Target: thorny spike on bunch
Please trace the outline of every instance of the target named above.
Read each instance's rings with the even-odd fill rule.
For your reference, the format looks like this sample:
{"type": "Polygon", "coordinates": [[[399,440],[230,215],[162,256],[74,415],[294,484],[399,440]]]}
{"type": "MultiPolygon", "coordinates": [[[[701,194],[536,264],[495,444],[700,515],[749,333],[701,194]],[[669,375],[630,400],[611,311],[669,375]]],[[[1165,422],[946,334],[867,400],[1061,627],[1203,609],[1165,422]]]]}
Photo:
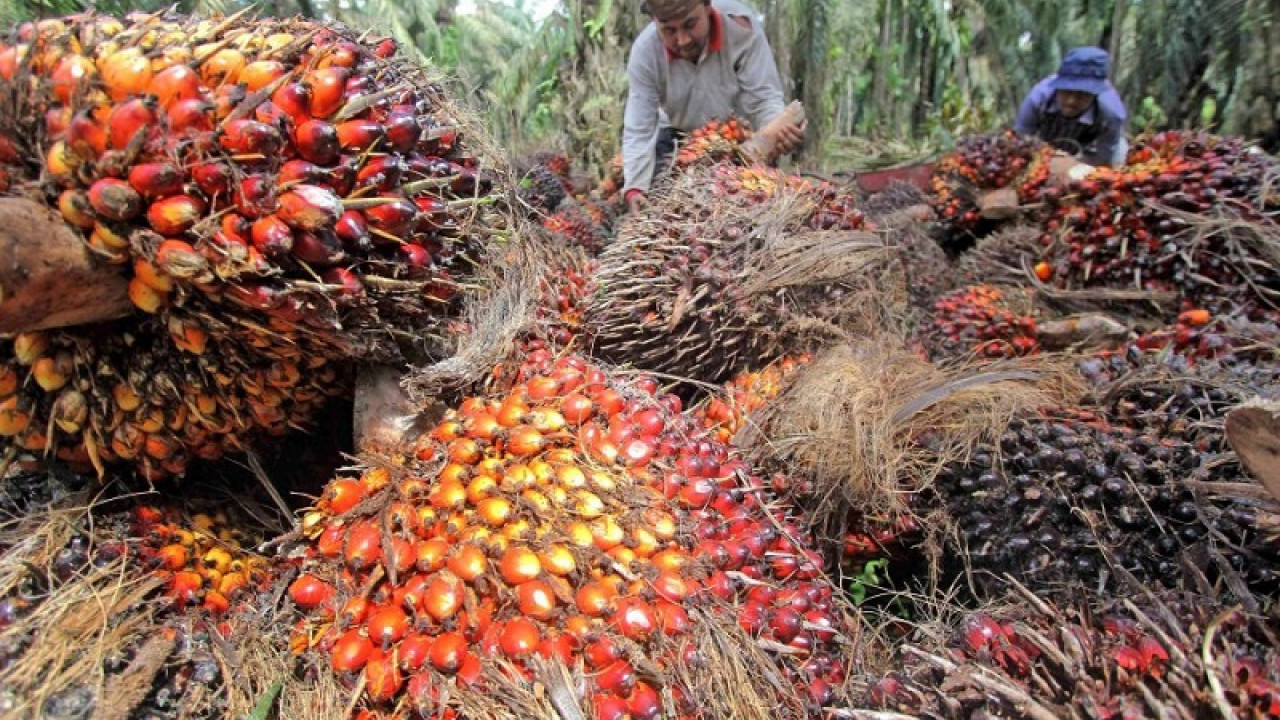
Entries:
{"type": "Polygon", "coordinates": [[[191,457],[212,457],[309,422],[321,402],[347,387],[341,367],[349,361],[397,361],[440,353],[460,305],[458,290],[505,225],[488,180],[460,135],[458,122],[442,90],[422,69],[394,56],[394,43],[361,37],[344,27],[301,20],[190,18],[161,13],[116,19],[93,14],[23,26],[0,42],[0,55],[18,58],[0,76],[0,159],[8,192],[47,198],[104,261],[103,273],[130,272],[129,294],[139,313],[103,328],[55,330],[39,334],[44,349],[25,359],[14,341],[0,341],[0,376],[17,375],[18,384],[0,383],[0,464],[17,454],[49,452],[82,468],[131,462],[150,478],[182,473],[191,457]]]}

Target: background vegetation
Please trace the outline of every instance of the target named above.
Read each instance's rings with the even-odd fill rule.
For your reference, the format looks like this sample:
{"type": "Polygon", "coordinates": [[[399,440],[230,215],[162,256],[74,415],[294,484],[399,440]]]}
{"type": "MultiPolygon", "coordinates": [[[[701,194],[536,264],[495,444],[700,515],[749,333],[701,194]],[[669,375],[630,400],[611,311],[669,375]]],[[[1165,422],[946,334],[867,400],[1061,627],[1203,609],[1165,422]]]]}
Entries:
{"type": "MultiPolygon", "coordinates": [[[[757,0],[790,94],[805,101],[812,121],[805,161],[834,169],[894,161],[947,145],[955,135],[1007,125],[1022,95],[1042,76],[1053,71],[1065,50],[1080,44],[1100,44],[1113,52],[1115,82],[1131,108],[1132,130],[1172,127],[1207,127],[1221,133],[1262,139],[1270,150],[1280,138],[1277,122],[1280,91],[1280,0],[757,0]]],[[[638,0],[561,0],[551,14],[536,18],[528,0],[266,0],[256,3],[263,13],[304,15],[334,19],[394,35],[455,78],[457,93],[482,111],[494,135],[515,153],[538,146],[563,148],[588,169],[602,171],[615,152],[626,88],[624,69],[628,44],[646,21],[638,0]]],[[[87,7],[113,12],[170,6],[162,0],[22,0],[8,8],[0,1],[0,18],[6,25],[23,18],[68,13],[87,7]]],[[[176,6],[185,11],[232,11],[248,4],[239,0],[180,0],[176,6]]]]}

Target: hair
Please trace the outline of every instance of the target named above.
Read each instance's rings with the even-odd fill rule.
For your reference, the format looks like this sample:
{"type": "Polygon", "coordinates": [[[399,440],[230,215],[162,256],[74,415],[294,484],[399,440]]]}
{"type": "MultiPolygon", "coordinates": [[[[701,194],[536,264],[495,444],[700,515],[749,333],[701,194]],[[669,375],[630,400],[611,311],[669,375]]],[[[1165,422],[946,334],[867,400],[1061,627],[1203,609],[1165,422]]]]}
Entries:
{"type": "Polygon", "coordinates": [[[698,5],[710,5],[711,0],[643,0],[642,11],[659,21],[682,15],[690,11],[698,5]]]}

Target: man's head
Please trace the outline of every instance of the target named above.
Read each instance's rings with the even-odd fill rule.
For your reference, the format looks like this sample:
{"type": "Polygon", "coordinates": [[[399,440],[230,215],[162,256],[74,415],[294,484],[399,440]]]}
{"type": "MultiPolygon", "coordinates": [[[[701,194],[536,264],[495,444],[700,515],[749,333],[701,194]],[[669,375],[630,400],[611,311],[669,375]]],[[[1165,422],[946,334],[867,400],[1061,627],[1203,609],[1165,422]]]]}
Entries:
{"type": "Polygon", "coordinates": [[[1080,47],[1070,50],[1064,58],[1051,85],[1060,109],[1065,117],[1076,117],[1085,112],[1093,103],[1097,95],[1102,94],[1108,87],[1109,56],[1106,51],[1096,47],[1080,47]]]}
{"type": "Polygon", "coordinates": [[[671,54],[689,61],[697,61],[705,47],[711,30],[710,11],[710,0],[646,0],[645,7],[657,25],[659,34],[664,45],[671,54]]]}

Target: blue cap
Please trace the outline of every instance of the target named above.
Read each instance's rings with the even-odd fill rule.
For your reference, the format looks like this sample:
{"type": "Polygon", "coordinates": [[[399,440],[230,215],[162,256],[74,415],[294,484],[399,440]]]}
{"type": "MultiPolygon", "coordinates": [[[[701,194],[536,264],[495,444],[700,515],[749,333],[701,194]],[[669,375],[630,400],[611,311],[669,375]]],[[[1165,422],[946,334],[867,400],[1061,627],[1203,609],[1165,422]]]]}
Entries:
{"type": "Polygon", "coordinates": [[[1086,92],[1095,95],[1100,95],[1108,89],[1109,56],[1106,50],[1096,47],[1087,46],[1075,48],[1069,51],[1060,65],[1057,75],[1050,85],[1053,90],[1062,90],[1086,92]]]}

